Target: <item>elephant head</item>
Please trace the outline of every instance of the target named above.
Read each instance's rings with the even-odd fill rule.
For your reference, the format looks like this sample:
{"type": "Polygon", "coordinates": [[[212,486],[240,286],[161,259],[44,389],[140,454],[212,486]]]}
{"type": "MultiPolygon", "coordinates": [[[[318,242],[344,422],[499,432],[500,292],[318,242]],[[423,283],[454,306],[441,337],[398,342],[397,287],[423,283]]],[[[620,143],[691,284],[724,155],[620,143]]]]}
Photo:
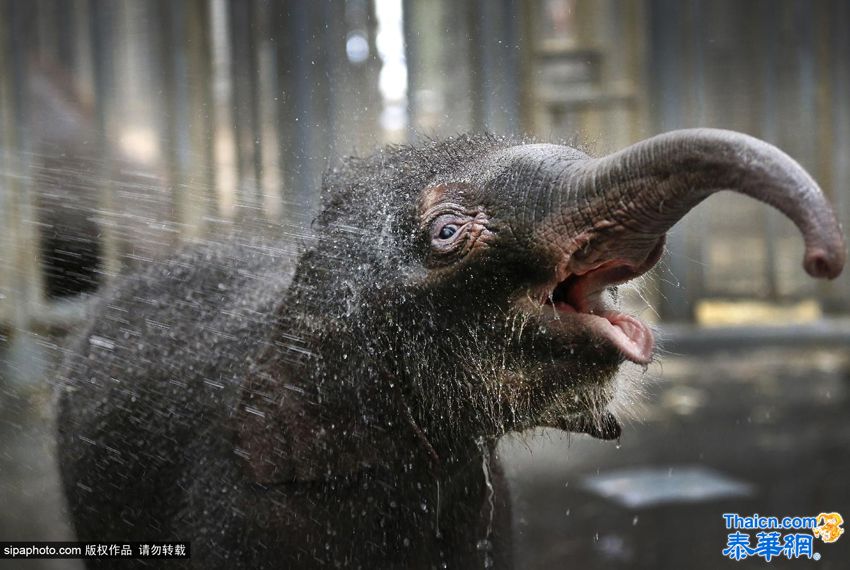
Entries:
{"type": "Polygon", "coordinates": [[[323,353],[316,366],[322,386],[352,378],[352,390],[340,389],[342,409],[357,392],[358,410],[385,409],[403,401],[413,420],[436,448],[476,435],[494,435],[546,424],[614,438],[620,427],[609,411],[609,402],[624,388],[612,380],[624,360],[646,366],[654,356],[653,332],[638,318],[620,310],[614,298],[616,286],[646,274],[662,257],[666,232],[694,206],[720,189],[743,193],[781,210],[798,226],[806,243],[804,269],[815,278],[834,278],[841,272],[846,256],[838,221],[816,183],[797,163],[775,147],[743,134],[722,130],[694,129],[663,134],[598,159],[573,148],[550,144],[532,144],[491,137],[463,137],[418,148],[393,148],[364,160],[353,160],[327,176],[324,209],[318,220],[316,244],[302,258],[290,292],[291,330],[312,330],[323,353]]]}

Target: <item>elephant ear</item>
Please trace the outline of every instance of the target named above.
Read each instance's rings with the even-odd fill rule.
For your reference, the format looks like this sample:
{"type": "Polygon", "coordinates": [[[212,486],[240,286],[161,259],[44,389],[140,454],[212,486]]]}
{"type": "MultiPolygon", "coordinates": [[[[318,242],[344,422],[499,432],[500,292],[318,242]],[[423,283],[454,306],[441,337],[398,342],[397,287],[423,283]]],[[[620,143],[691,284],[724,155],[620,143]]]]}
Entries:
{"type": "Polygon", "coordinates": [[[363,428],[358,426],[355,418],[345,418],[325,405],[321,405],[304,390],[291,383],[285,368],[273,361],[260,362],[252,371],[242,385],[238,408],[235,412],[236,453],[245,459],[249,473],[257,483],[267,484],[318,481],[352,474],[377,463],[377,450],[383,446],[364,437],[363,428]]]}

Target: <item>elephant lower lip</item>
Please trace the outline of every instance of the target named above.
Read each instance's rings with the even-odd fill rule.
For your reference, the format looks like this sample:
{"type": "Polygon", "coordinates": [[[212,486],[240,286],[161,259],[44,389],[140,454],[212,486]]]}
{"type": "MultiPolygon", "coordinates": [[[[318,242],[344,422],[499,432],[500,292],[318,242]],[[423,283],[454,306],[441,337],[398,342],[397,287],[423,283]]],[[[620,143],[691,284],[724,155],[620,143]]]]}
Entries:
{"type": "Polygon", "coordinates": [[[581,310],[565,301],[546,302],[556,310],[555,318],[549,322],[558,322],[558,326],[573,327],[577,325],[593,332],[594,336],[602,338],[613,345],[627,360],[640,364],[647,364],[651,361],[654,350],[654,337],[648,326],[636,317],[620,312],[608,309],[602,307],[598,299],[584,299],[581,305],[584,309],[592,305],[597,309],[581,310]]]}
{"type": "Polygon", "coordinates": [[[647,364],[651,361],[654,348],[654,336],[647,325],[635,317],[627,314],[612,311],[608,311],[600,315],[588,315],[587,326],[612,343],[629,360],[638,364],[647,364]]]}

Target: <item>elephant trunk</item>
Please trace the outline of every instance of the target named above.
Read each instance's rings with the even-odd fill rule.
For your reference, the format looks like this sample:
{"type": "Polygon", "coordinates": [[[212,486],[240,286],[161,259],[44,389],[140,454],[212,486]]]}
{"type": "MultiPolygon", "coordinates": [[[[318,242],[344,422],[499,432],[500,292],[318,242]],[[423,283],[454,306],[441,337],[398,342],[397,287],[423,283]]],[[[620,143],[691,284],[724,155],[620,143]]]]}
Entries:
{"type": "Polygon", "coordinates": [[[568,272],[580,274],[613,259],[620,259],[634,267],[657,262],[665,232],[702,200],[719,190],[730,190],[750,196],[777,208],[795,223],[805,239],[804,269],[813,277],[833,279],[841,273],[846,255],[840,227],[835,215],[815,181],[792,159],[774,146],[744,134],[717,129],[688,129],[659,135],[602,158],[570,161],[558,167],[560,187],[551,194],[554,202],[543,231],[551,237],[554,225],[569,219],[571,244],[566,250],[570,258],[568,272]]]}

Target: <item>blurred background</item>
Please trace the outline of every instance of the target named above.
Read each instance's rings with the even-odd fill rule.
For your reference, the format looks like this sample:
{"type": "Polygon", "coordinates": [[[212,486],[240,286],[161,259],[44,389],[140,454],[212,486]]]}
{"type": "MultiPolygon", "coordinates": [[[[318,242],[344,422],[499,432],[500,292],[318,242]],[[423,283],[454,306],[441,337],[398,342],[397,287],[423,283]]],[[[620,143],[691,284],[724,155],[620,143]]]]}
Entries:
{"type": "MultiPolygon", "coordinates": [[[[574,144],[601,155],[666,129],[703,126],[740,130],[776,144],[808,168],[833,202],[846,228],[850,224],[850,2],[843,0],[102,0],[0,0],[0,540],[70,540],[52,455],[51,368],[62,353],[63,340],[83,322],[88,299],[123,270],[173,252],[179,244],[245,228],[291,236],[293,247],[309,233],[322,173],[342,157],[378,147],[482,130],[574,144]]],[[[812,282],[801,269],[802,241],[790,221],[743,196],[720,194],[687,216],[669,235],[666,260],[625,299],[642,318],[657,322],[662,340],[662,363],[626,372],[647,394],[617,444],[549,431],[506,440],[501,448],[513,481],[519,567],[715,568],[732,562],[720,555],[727,541],[721,513],[810,516],[835,510],[850,517],[850,318],[850,276],[827,283],[812,282]]],[[[850,556],[850,538],[818,547],[821,568],[844,568],[850,556]]],[[[77,568],[71,561],[32,561],[30,567],[77,568]]],[[[773,560],[772,565],[800,566],[802,561],[773,560]]]]}

